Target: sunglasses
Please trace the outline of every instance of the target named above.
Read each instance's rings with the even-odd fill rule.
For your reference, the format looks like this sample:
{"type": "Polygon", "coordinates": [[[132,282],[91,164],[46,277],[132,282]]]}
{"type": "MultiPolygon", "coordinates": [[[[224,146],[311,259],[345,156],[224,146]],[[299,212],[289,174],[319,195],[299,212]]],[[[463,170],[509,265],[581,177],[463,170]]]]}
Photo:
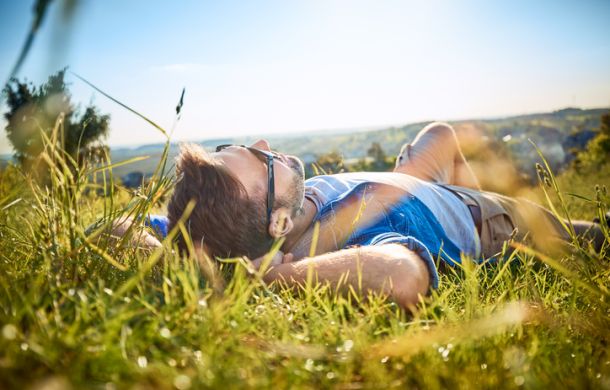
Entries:
{"type": "Polygon", "coordinates": [[[267,208],[267,226],[269,225],[271,217],[272,210],[274,202],[275,193],[274,176],[274,168],[273,164],[274,156],[271,152],[262,150],[244,145],[224,144],[216,147],[216,152],[219,152],[229,147],[234,146],[241,147],[245,148],[254,154],[259,160],[263,161],[267,165],[268,181],[267,208]]]}

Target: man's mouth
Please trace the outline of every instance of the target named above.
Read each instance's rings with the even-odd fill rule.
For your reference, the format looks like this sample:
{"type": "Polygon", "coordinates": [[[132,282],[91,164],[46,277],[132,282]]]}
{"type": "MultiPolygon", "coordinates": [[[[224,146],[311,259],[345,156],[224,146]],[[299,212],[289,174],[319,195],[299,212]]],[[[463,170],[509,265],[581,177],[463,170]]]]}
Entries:
{"type": "Polygon", "coordinates": [[[286,156],[287,160],[289,160],[288,165],[292,170],[296,172],[301,179],[304,179],[305,174],[304,173],[304,166],[300,159],[294,156],[286,156]]]}
{"type": "Polygon", "coordinates": [[[275,151],[271,151],[274,157],[286,165],[296,172],[300,177],[304,177],[304,169],[303,164],[298,157],[290,155],[282,154],[275,151]]]}
{"type": "Polygon", "coordinates": [[[282,154],[279,155],[279,156],[282,162],[283,162],[288,165],[290,165],[290,162],[286,155],[282,154]]]}
{"type": "Polygon", "coordinates": [[[291,166],[291,162],[287,156],[278,152],[272,151],[271,153],[276,157],[274,158],[278,159],[285,164],[289,166],[291,166]]]}

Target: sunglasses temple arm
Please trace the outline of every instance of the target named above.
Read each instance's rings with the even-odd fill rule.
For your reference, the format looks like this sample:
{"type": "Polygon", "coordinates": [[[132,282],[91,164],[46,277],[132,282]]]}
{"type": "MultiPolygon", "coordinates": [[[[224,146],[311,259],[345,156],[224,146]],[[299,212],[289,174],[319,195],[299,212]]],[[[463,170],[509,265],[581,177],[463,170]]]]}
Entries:
{"type": "Polygon", "coordinates": [[[274,172],[273,165],[273,158],[268,158],[268,168],[269,186],[268,190],[267,209],[267,213],[268,223],[270,223],[274,200],[275,186],[274,172]]]}

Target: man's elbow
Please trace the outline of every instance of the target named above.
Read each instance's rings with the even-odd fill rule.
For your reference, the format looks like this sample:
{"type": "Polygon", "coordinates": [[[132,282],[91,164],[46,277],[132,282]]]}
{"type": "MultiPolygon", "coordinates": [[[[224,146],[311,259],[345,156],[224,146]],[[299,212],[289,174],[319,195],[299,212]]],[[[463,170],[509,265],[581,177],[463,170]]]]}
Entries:
{"type": "Polygon", "coordinates": [[[393,291],[391,297],[393,301],[404,309],[409,310],[407,311],[415,312],[417,306],[420,301],[421,297],[425,296],[428,290],[418,290],[411,288],[398,288],[393,291]]]}
{"type": "Polygon", "coordinates": [[[419,302],[422,296],[426,296],[430,288],[430,274],[426,265],[422,259],[414,253],[409,251],[408,255],[400,259],[402,265],[399,272],[392,275],[392,283],[391,298],[403,308],[413,311],[419,302]]]}

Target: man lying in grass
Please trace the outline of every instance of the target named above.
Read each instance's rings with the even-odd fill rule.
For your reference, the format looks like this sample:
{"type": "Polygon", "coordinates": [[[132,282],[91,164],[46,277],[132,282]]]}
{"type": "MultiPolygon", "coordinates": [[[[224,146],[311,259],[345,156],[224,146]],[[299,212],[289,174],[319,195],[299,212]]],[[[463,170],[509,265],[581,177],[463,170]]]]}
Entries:
{"type": "MultiPolygon", "coordinates": [[[[302,284],[307,280],[309,271],[318,281],[351,286],[356,290],[386,294],[403,307],[409,308],[438,283],[436,260],[445,265],[459,264],[465,256],[478,261],[497,258],[507,240],[533,239],[535,245],[570,240],[569,226],[545,209],[530,202],[479,190],[477,180],[460,151],[454,131],[449,125],[433,123],[422,130],[413,143],[403,147],[394,171],[382,173],[362,172],[318,176],[304,181],[303,163],[297,158],[273,151],[264,139],[250,146],[222,145],[213,154],[193,145],[183,147],[177,162],[177,183],[169,204],[167,217],[150,217],[151,224],[162,236],[178,222],[190,200],[196,200],[196,206],[185,223],[193,243],[212,258],[247,256],[258,266],[275,241],[284,238],[281,250],[273,259],[264,279],[268,282],[280,280],[290,285],[302,284]]],[[[576,234],[592,239],[598,248],[604,239],[599,226],[586,222],[571,222],[576,234]]],[[[178,247],[186,248],[184,237],[178,237],[178,247]]]]}

